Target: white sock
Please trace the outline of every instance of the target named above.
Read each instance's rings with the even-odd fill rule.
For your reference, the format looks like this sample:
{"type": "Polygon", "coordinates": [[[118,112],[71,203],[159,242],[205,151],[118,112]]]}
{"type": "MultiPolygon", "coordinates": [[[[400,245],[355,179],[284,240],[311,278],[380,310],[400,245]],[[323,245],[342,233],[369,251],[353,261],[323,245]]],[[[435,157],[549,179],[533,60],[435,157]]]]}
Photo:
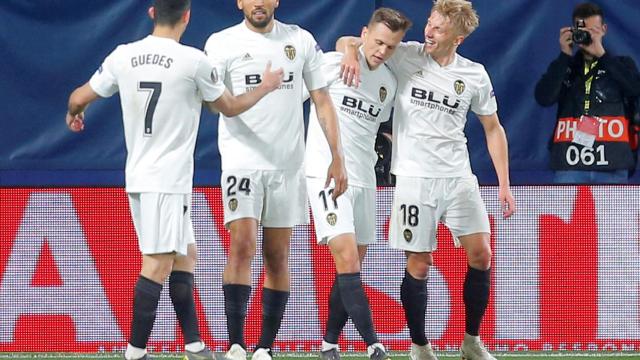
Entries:
{"type": "Polygon", "coordinates": [[[379,348],[384,351],[386,352],[386,350],[384,346],[381,343],[377,342],[379,343],[375,343],[367,347],[367,352],[368,356],[370,356],[374,353],[375,349],[375,348],[379,348]]]}
{"type": "Polygon", "coordinates": [[[339,350],[339,348],[338,344],[335,344],[329,343],[324,340],[323,339],[322,344],[321,351],[327,351],[333,349],[339,350]]]}
{"type": "Polygon", "coordinates": [[[203,342],[201,341],[196,341],[198,342],[193,342],[185,345],[185,350],[190,352],[192,353],[196,353],[201,351],[204,350],[205,346],[203,342]]]}
{"type": "Polygon", "coordinates": [[[132,360],[139,359],[146,355],[147,353],[146,349],[143,349],[135,347],[130,344],[127,344],[127,348],[125,352],[125,359],[130,360],[132,360]]]}

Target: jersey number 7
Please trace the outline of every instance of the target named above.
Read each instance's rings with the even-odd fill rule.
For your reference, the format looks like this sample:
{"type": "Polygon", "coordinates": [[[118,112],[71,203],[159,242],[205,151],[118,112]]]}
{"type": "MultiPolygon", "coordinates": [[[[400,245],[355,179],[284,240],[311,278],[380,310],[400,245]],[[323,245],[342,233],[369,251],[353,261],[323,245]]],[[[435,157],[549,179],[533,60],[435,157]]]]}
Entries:
{"type": "Polygon", "coordinates": [[[152,135],[152,128],[153,118],[158,101],[159,98],[162,91],[162,82],[138,82],[138,91],[147,92],[150,96],[147,97],[146,109],[145,111],[144,136],[148,137],[152,135]]]}

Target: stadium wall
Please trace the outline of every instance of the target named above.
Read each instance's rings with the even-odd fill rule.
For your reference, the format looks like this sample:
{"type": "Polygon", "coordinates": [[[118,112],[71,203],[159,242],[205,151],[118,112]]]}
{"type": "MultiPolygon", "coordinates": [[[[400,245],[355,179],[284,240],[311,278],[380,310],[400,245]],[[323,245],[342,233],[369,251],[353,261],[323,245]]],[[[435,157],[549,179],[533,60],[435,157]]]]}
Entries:
{"type": "MultiPolygon", "coordinates": [[[[535,350],[640,350],[640,186],[522,186],[513,188],[520,207],[514,218],[503,220],[497,202],[497,187],[487,186],[480,188],[490,215],[494,256],[492,272],[492,295],[481,334],[490,349],[506,351],[535,350]]],[[[117,187],[88,188],[1,188],[0,198],[0,352],[33,351],[107,352],[124,350],[130,328],[133,288],[141,262],[124,189],[117,187]]],[[[313,225],[296,226],[291,244],[292,293],[276,345],[277,350],[311,351],[319,348],[327,313],[327,298],[335,272],[328,248],[316,245],[313,225]]],[[[224,226],[220,187],[195,188],[192,215],[200,255],[196,271],[196,301],[204,341],[221,351],[227,344],[222,287],[222,273],[230,238],[224,226]]],[[[379,188],[377,194],[377,244],[371,246],[363,267],[363,281],[372,306],[375,325],[382,341],[392,349],[405,351],[409,346],[409,336],[399,298],[399,288],[404,269],[404,254],[387,247],[387,234],[393,188],[379,188]]],[[[466,269],[464,251],[454,248],[449,232],[440,227],[438,250],[434,253],[435,265],[430,272],[427,334],[437,349],[454,350],[460,344],[464,323],[461,289],[466,269]]],[[[165,285],[151,342],[153,351],[181,351],[182,340],[165,285]]],[[[258,245],[246,331],[249,346],[255,344],[259,335],[261,283],[261,251],[258,245]]],[[[364,345],[350,322],[340,343],[343,350],[364,350],[364,345]]]]}
{"type": "MultiPolygon", "coordinates": [[[[123,185],[125,152],[118,97],[96,103],[88,109],[86,130],[81,134],[71,134],[64,124],[67,98],[72,90],[86,81],[117,44],[134,41],[147,35],[152,27],[145,13],[150,1],[130,0],[94,0],[36,1],[4,0],[0,2],[0,57],[3,71],[0,85],[0,185],[123,185]]],[[[508,1],[474,0],[482,24],[459,49],[462,55],[484,64],[491,76],[498,102],[500,116],[509,138],[512,180],[514,184],[549,184],[553,176],[548,169],[548,144],[555,122],[555,108],[540,108],[533,99],[534,85],[548,65],[558,54],[558,29],[569,24],[572,8],[581,0],[512,0],[508,1]]],[[[405,40],[424,40],[423,29],[431,1],[420,0],[337,0],[305,1],[287,0],[281,2],[276,17],[284,22],[299,24],[311,32],[325,51],[333,50],[335,39],[344,34],[358,34],[376,6],[387,6],[400,9],[415,21],[405,40]]],[[[598,1],[604,10],[609,28],[604,44],[609,52],[631,56],[640,62],[640,49],[637,45],[640,29],[636,24],[637,0],[598,1]]],[[[241,21],[241,14],[232,0],[193,1],[192,21],[183,38],[185,44],[202,48],[209,34],[241,21]]],[[[217,117],[210,114],[203,114],[196,152],[196,184],[207,186],[220,184],[220,162],[217,146],[217,117]]],[[[486,149],[484,135],[479,121],[472,115],[467,126],[472,166],[482,184],[496,184],[495,174],[486,149]]],[[[634,183],[640,183],[640,173],[631,178],[634,183]]]]}

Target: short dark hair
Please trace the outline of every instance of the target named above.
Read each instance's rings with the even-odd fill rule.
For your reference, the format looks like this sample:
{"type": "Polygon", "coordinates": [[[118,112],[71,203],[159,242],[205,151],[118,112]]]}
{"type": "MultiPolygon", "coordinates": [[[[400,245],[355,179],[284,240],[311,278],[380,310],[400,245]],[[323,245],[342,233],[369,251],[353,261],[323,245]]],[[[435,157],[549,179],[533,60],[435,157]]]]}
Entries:
{"type": "Polygon", "coordinates": [[[584,19],[588,18],[592,16],[600,16],[603,24],[604,22],[604,14],[602,10],[598,5],[594,3],[587,2],[583,3],[577,5],[574,9],[572,16],[572,20],[580,19],[584,19]]]}
{"type": "Polygon", "coordinates": [[[402,31],[406,32],[412,25],[412,22],[404,15],[400,12],[396,10],[389,8],[381,7],[376,10],[373,14],[368,24],[369,27],[376,23],[384,23],[392,32],[402,31]]]}
{"type": "Polygon", "coordinates": [[[154,0],[153,5],[155,9],[155,13],[154,24],[159,25],[164,25],[173,26],[177,24],[185,12],[190,9],[191,1],[189,0],[154,0]]]}

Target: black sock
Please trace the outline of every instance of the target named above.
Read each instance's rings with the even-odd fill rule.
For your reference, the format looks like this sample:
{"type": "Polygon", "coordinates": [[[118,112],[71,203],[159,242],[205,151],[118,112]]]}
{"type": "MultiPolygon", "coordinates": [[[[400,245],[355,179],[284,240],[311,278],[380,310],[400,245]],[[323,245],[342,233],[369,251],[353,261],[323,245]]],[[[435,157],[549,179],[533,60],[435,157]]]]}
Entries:
{"type": "Polygon", "coordinates": [[[465,329],[468,334],[474,336],[478,336],[479,332],[480,324],[484,315],[489,300],[490,284],[490,269],[486,270],[480,270],[469,267],[465,279],[463,291],[463,296],[465,307],[465,329]]]}
{"type": "Polygon", "coordinates": [[[428,295],[427,288],[427,280],[414,279],[405,269],[405,275],[402,282],[401,289],[401,299],[405,313],[405,316],[410,333],[411,338],[413,343],[420,346],[426,345],[428,341],[425,334],[425,318],[428,295]]]}
{"type": "Polygon", "coordinates": [[[131,325],[131,331],[129,340],[129,344],[142,349],[146,348],[148,340],[150,336],[155,321],[160,294],[163,286],[155,282],[140,275],[136,283],[134,293],[133,315],[131,325]]]}
{"type": "Polygon", "coordinates": [[[377,343],[378,339],[374,329],[371,311],[368,300],[361,283],[360,272],[355,273],[348,273],[338,274],[337,278],[340,290],[340,294],[348,294],[348,296],[341,296],[344,307],[351,318],[356,328],[364,340],[367,346],[377,343]]]}
{"type": "Polygon", "coordinates": [[[280,291],[267,288],[263,288],[262,309],[262,325],[260,338],[256,348],[266,348],[271,349],[276,336],[279,330],[289,296],[290,292],[288,291],[280,291]]]}
{"type": "Polygon", "coordinates": [[[337,344],[339,339],[340,334],[348,319],[348,315],[341,299],[337,275],[333,283],[329,299],[329,307],[326,330],[324,341],[333,344],[337,344]]]}
{"type": "Polygon", "coordinates": [[[227,327],[230,344],[239,344],[246,350],[246,346],[244,336],[244,327],[249,299],[251,291],[251,286],[239,284],[224,284],[223,289],[225,301],[225,313],[227,321],[227,327]]]}
{"type": "Polygon", "coordinates": [[[170,297],[178,320],[182,330],[185,344],[201,341],[199,330],[194,298],[194,274],[189,272],[181,271],[173,271],[169,278],[170,297]]]}

